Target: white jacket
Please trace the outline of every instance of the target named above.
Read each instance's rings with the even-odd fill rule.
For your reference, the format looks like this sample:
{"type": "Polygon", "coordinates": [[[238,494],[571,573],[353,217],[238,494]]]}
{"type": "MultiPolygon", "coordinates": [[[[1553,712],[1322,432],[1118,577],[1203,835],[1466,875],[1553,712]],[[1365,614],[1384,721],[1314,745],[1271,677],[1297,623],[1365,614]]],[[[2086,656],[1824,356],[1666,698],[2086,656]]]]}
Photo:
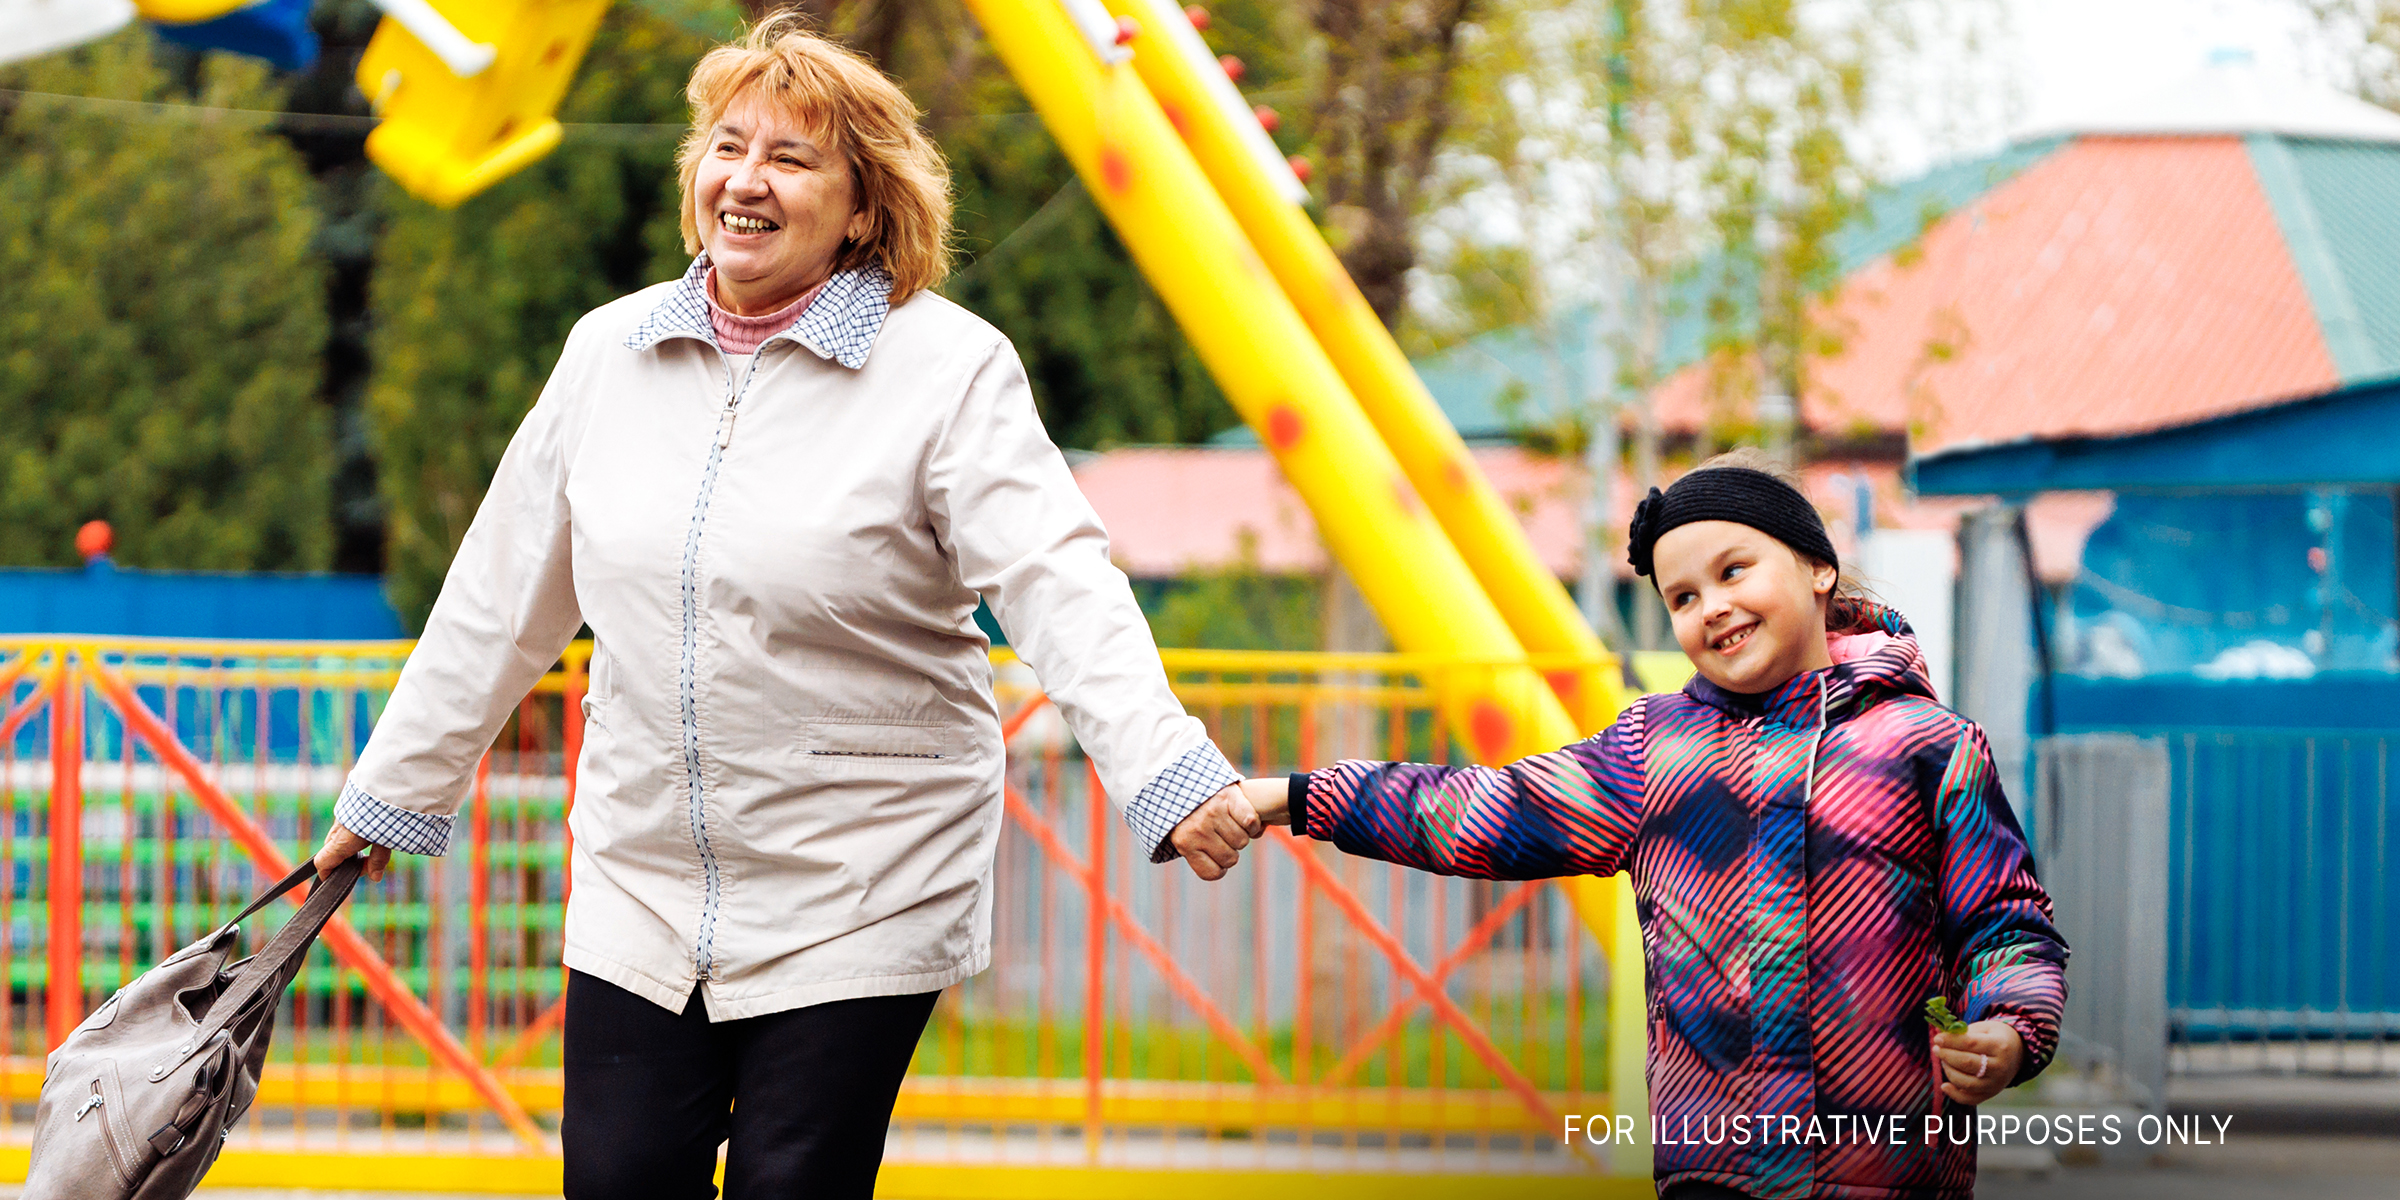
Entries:
{"type": "Polygon", "coordinates": [[[986,640],[971,619],[980,594],[1065,716],[1154,860],[1177,821],[1238,775],[1171,694],[1151,636],[1096,518],[1039,421],[1019,358],[992,326],[930,292],[888,309],[889,278],[874,268],[835,275],[796,325],[763,344],[744,380],[717,347],[701,294],[705,257],[683,277],[608,304],[578,322],[543,393],[513,438],[413,652],[336,808],[347,828],[402,851],[441,854],[478,760],[518,702],[587,622],[596,638],[575,807],[565,963],[679,1011],[700,980],[712,1020],[747,1017],[846,998],[938,990],[989,965],[991,876],[1002,815],[1003,750],[986,640]]]}

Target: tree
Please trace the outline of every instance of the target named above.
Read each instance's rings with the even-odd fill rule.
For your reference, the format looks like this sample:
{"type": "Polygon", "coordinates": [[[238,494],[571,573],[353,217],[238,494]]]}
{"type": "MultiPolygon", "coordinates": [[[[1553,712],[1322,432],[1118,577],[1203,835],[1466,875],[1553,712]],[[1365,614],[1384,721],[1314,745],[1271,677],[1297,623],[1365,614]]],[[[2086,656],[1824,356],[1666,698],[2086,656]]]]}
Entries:
{"type": "MultiPolygon", "coordinates": [[[[1932,12],[1887,0],[1837,6],[1789,0],[1494,0],[1460,36],[1473,51],[1459,87],[1488,101],[1466,109],[1439,166],[1442,182],[1428,227],[1426,280],[1407,335],[1417,349],[1434,349],[1498,327],[1516,327],[1541,348],[1549,364],[1546,412],[1561,415],[1564,427],[1527,430],[1541,444],[1586,451],[1594,479],[1617,469],[1617,425],[1630,414],[1637,489],[1659,481],[1661,440],[1648,395],[1677,364],[1663,360],[1668,325],[1687,316],[1703,320],[1715,417],[1700,443],[1759,440],[1788,449],[1796,407],[1773,398],[1805,396],[1809,362],[1839,349],[1840,331],[1822,324],[1820,299],[1840,281],[1835,236],[1861,216],[1876,173],[1867,111],[1879,88],[1909,89],[1936,120],[1961,99],[1910,75],[1922,43],[1940,38],[1958,74],[1988,21],[1983,0],[1961,0],[1932,12]]],[[[1596,601],[1608,589],[1622,521],[1596,486],[1588,516],[1586,607],[1604,629],[1614,614],[1596,601]]],[[[1638,605],[1638,644],[1658,642],[1654,608],[1638,605]]]]}
{"type": "Polygon", "coordinates": [[[685,110],[681,94],[690,66],[707,47],[700,37],[637,10],[619,7],[609,15],[560,113],[567,122],[664,126],[623,140],[576,134],[546,159],[453,210],[436,209],[383,182],[384,221],[371,286],[373,367],[365,405],[386,516],[386,571],[391,600],[411,629],[420,626],[507,444],[546,380],[574,323],[589,309],[683,270],[673,153],[685,110]]]}
{"type": "Polygon", "coordinates": [[[2321,37],[2320,49],[2327,51],[2337,74],[2362,98],[2386,108],[2400,110],[2400,0],[2294,0],[2298,7],[2313,20],[2321,37]]]}
{"type": "Polygon", "coordinates": [[[1321,171],[1326,217],[1337,252],[1367,300],[1388,327],[1398,325],[1407,294],[1407,276],[1416,263],[1415,227],[1426,203],[1434,158],[1448,137],[1456,109],[1454,91],[1461,26],[1476,9],[1475,0],[1314,0],[1310,12],[1321,39],[1322,60],[1313,103],[1313,149],[1321,171]]]}
{"type": "Polygon", "coordinates": [[[1160,646],[1242,650],[1314,650],[1320,648],[1321,622],[1317,580],[1308,577],[1268,575],[1258,567],[1255,535],[1243,530],[1234,564],[1192,571],[1151,594],[1151,625],[1160,646]]]}
{"type": "Polygon", "coordinates": [[[0,122],[0,272],[9,299],[0,308],[0,426],[10,433],[0,456],[0,562],[72,564],[74,528],[90,518],[111,521],[120,559],[146,568],[323,569],[331,556],[329,419],[317,398],[325,330],[323,273],[310,248],[318,224],[309,177],[288,145],[254,123],[177,114],[148,105],[185,102],[224,110],[273,107],[265,68],[246,60],[211,55],[182,87],[162,68],[149,32],[138,29],[73,51],[21,63],[0,78],[9,89],[134,102],[117,108],[19,95],[0,122]]]}

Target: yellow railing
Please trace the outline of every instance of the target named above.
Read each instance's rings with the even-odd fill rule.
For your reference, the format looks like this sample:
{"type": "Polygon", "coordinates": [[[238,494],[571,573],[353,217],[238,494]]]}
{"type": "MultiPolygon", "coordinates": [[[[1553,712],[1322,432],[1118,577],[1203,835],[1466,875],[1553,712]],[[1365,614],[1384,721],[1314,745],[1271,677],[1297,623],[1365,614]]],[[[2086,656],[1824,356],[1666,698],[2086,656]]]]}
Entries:
{"type": "MultiPolygon", "coordinates": [[[[1010,742],[1005,823],[995,875],[994,968],[944,995],[895,1114],[889,1194],[1149,1194],[1235,1173],[1250,1186],[1404,1194],[1424,1179],[1560,1196],[1648,1184],[1644,1174],[1560,1144],[1560,1117],[1617,1111],[1615,1080],[1641,1077],[1640,967],[1616,972],[1560,888],[1439,878],[1343,856],[1320,844],[1273,833],[1228,882],[1207,886],[1131,845],[1031,673],[1004,652],[994,656],[1010,742]]],[[[12,987],[0,1023],[0,1178],[27,1132],[14,1115],[38,1090],[40,1054],[109,989],[223,918],[265,877],[321,839],[338,786],[407,656],[408,643],[266,643],[0,637],[0,868],[0,965],[12,987]]],[[[515,1191],[554,1189],[565,830],[590,646],[577,645],[527,698],[490,753],[447,861],[404,860],[386,884],[361,894],[287,999],[258,1107],[230,1145],[218,1181],[515,1191]],[[374,1166],[327,1173],[345,1155],[374,1166]]],[[[1168,651],[1162,657],[1177,692],[1245,772],[1268,775],[1350,756],[1458,759],[1438,697],[1457,682],[1585,665],[1434,656],[1168,651]]],[[[1579,915],[1629,927],[1630,911],[1579,915]]]]}

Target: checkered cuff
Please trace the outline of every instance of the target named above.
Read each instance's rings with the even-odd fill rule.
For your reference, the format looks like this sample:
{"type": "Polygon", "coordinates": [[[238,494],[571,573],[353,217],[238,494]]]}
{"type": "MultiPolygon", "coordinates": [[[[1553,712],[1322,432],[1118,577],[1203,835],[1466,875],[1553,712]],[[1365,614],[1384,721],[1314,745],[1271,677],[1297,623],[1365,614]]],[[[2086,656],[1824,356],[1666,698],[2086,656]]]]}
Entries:
{"type": "Polygon", "coordinates": [[[389,805],[361,789],[353,782],[346,781],[334,811],[337,822],[374,844],[414,854],[437,856],[445,853],[453,830],[454,820],[451,816],[416,812],[389,805]]]}
{"type": "Polygon", "coordinates": [[[1242,778],[1211,740],[1192,747],[1145,785],[1126,807],[1123,817],[1143,843],[1152,846],[1151,863],[1167,863],[1178,857],[1167,839],[1178,824],[1209,798],[1242,778]]]}

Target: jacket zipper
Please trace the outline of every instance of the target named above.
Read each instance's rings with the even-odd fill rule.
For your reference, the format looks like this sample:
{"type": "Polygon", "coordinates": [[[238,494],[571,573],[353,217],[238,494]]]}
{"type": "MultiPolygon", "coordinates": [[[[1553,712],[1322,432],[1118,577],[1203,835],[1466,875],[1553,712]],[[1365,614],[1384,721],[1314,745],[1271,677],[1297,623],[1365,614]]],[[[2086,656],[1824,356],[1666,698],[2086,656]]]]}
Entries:
{"type": "Polygon", "coordinates": [[[133,1172],[136,1162],[125,1154],[111,1122],[103,1080],[97,1077],[92,1080],[90,1094],[74,1114],[78,1123],[87,1115],[97,1115],[103,1141],[112,1165],[123,1179],[130,1183],[134,1180],[133,1172]]]}
{"type": "Polygon", "coordinates": [[[720,361],[725,373],[727,398],[718,419],[687,533],[681,572],[682,628],[683,641],[679,676],[679,700],[689,812],[695,846],[703,871],[702,906],[695,946],[696,979],[713,978],[713,942],[721,892],[720,870],[708,837],[696,700],[699,548],[725,450],[729,446],[737,411],[759,366],[755,357],[739,383],[733,378],[732,365],[719,348],[720,361]]]}

